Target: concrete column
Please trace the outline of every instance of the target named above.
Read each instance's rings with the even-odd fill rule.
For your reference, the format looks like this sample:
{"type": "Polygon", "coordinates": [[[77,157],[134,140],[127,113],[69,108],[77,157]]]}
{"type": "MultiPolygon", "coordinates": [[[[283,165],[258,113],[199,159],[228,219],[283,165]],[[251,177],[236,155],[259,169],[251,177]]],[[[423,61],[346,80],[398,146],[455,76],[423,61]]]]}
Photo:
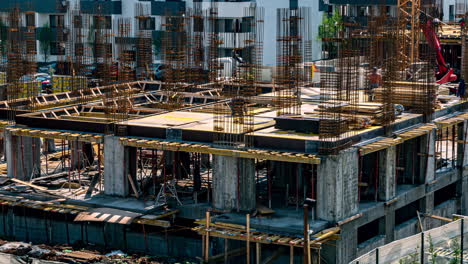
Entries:
{"type": "Polygon", "coordinates": [[[434,129],[426,135],[421,138],[420,152],[422,153],[421,159],[420,170],[423,174],[421,175],[424,177],[422,182],[429,183],[435,180],[435,146],[437,133],[436,135],[436,129],[434,129]]]}
{"type": "Polygon", "coordinates": [[[396,146],[392,146],[388,148],[379,152],[379,186],[378,195],[379,200],[387,201],[395,197],[396,193],[396,172],[395,168],[396,164],[396,146]]]}
{"type": "Polygon", "coordinates": [[[9,130],[5,130],[6,152],[8,173],[8,177],[12,178],[16,178],[21,180],[25,180],[29,181],[33,172],[36,174],[40,174],[40,158],[41,144],[39,138],[13,136],[9,130]]]}
{"type": "Polygon", "coordinates": [[[52,153],[56,152],[56,148],[55,141],[54,139],[45,139],[44,142],[44,152],[51,153],[52,153]]]}
{"type": "Polygon", "coordinates": [[[459,188],[461,197],[461,214],[466,215],[468,212],[468,193],[463,190],[468,190],[468,167],[464,168],[468,165],[468,144],[465,144],[466,141],[468,141],[468,122],[466,119],[458,128],[458,138],[462,143],[457,144],[457,148],[458,156],[457,164],[460,165],[459,168],[460,180],[458,188],[459,188]]]}
{"type": "Polygon", "coordinates": [[[464,167],[462,167],[461,170],[462,177],[460,181],[459,182],[458,187],[460,198],[460,212],[463,216],[468,214],[468,192],[464,191],[468,189],[468,168],[466,171],[464,167]]]}
{"type": "Polygon", "coordinates": [[[317,172],[317,214],[318,218],[329,221],[335,222],[353,215],[357,213],[359,208],[358,199],[358,152],[356,148],[350,148],[340,152],[338,155],[331,155],[323,156],[317,172]]]}
{"type": "Polygon", "coordinates": [[[255,209],[256,205],[255,164],[255,160],[225,156],[213,155],[213,207],[222,210],[233,210],[239,208],[239,210],[246,211],[250,211],[255,209]]]}
{"type": "MultiPolygon", "coordinates": [[[[427,193],[425,197],[421,200],[422,205],[421,206],[421,212],[424,213],[432,214],[434,210],[434,192],[430,192],[432,193],[427,193]]],[[[421,221],[423,221],[423,225],[425,229],[426,230],[434,228],[439,226],[440,225],[440,221],[433,219],[429,218],[425,218],[421,221]]]]}
{"type": "Polygon", "coordinates": [[[348,263],[357,257],[357,248],[358,244],[357,231],[357,227],[352,223],[351,223],[341,226],[340,239],[336,241],[336,263],[348,263]]]}
{"type": "Polygon", "coordinates": [[[385,208],[385,243],[389,243],[393,241],[394,240],[395,220],[395,210],[393,206],[391,205],[390,205],[385,208]]]}
{"type": "Polygon", "coordinates": [[[130,172],[129,165],[129,153],[127,148],[122,145],[119,141],[119,137],[108,135],[104,137],[104,188],[105,194],[110,195],[120,196],[124,197],[128,195],[129,191],[129,183],[127,174],[130,172]]]}

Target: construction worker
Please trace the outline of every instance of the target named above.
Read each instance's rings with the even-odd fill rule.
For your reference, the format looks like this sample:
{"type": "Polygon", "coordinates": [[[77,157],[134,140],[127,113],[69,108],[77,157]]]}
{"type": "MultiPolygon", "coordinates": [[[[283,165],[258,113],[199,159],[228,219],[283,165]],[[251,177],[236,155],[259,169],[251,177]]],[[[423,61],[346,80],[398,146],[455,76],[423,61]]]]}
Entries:
{"type": "Polygon", "coordinates": [[[373,101],[374,99],[374,89],[378,88],[382,86],[382,76],[379,72],[378,68],[373,66],[371,74],[370,73],[368,77],[369,83],[369,87],[367,93],[369,97],[369,101],[373,101]]]}

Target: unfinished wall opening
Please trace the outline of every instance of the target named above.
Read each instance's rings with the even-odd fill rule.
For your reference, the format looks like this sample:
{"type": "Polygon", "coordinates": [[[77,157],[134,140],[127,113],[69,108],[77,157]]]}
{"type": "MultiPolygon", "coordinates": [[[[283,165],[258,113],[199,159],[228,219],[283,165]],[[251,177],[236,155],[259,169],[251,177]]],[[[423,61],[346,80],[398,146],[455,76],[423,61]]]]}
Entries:
{"type": "Polygon", "coordinates": [[[436,147],[436,171],[442,171],[448,169],[456,168],[458,155],[457,150],[458,129],[456,124],[445,127],[441,127],[437,130],[436,147]]]}
{"type": "Polygon", "coordinates": [[[257,161],[256,169],[257,195],[262,204],[266,205],[270,208],[280,208],[295,207],[297,208],[303,205],[305,200],[309,198],[314,201],[316,200],[317,170],[317,165],[272,161],[257,161]]]}
{"type": "Polygon", "coordinates": [[[395,226],[402,224],[412,219],[417,217],[417,211],[420,211],[421,207],[420,202],[420,200],[417,200],[413,202],[400,208],[395,211],[395,226]]]}
{"type": "Polygon", "coordinates": [[[7,164],[11,170],[8,174],[12,177],[31,182],[35,185],[45,187],[58,193],[63,196],[71,196],[75,197],[81,195],[88,197],[92,195],[100,193],[103,189],[102,179],[103,163],[102,157],[103,149],[100,136],[88,134],[73,134],[66,132],[57,132],[35,130],[34,133],[27,129],[22,131],[13,130],[8,132],[8,139],[9,143],[6,150],[7,164]]]}
{"type": "Polygon", "coordinates": [[[408,140],[398,145],[397,144],[396,159],[396,181],[398,185],[409,185],[407,184],[415,185],[424,183],[424,172],[423,167],[427,161],[427,159],[422,159],[425,158],[421,156],[421,148],[427,148],[421,145],[423,141],[421,136],[413,139],[408,140]]]}
{"type": "Polygon", "coordinates": [[[384,235],[384,218],[379,218],[377,219],[359,227],[357,231],[358,245],[364,243],[368,241],[376,238],[381,235],[384,235]]]}
{"type": "Polygon", "coordinates": [[[151,196],[155,196],[157,201],[165,201],[167,195],[171,196],[182,203],[190,202],[194,203],[209,201],[209,190],[212,180],[210,164],[210,155],[206,154],[177,151],[166,151],[148,148],[139,147],[136,151],[136,159],[137,163],[136,167],[136,177],[133,179],[135,183],[130,183],[134,195],[146,197],[151,196]]]}
{"type": "Polygon", "coordinates": [[[377,201],[378,197],[378,194],[376,190],[378,190],[379,166],[379,158],[380,152],[374,152],[360,157],[359,164],[359,201],[363,202],[368,201],[377,201]]]}
{"type": "Polygon", "coordinates": [[[449,185],[434,192],[434,207],[438,206],[447,201],[452,200],[457,198],[457,183],[454,183],[449,185]]]}

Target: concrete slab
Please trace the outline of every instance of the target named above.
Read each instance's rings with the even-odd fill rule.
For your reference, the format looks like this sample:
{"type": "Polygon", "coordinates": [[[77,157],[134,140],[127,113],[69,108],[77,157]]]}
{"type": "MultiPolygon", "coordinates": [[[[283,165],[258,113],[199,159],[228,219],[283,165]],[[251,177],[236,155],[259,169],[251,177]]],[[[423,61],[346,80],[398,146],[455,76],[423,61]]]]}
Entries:
{"type": "MultiPolygon", "coordinates": [[[[275,214],[269,217],[251,217],[250,224],[251,228],[255,229],[258,231],[281,234],[288,235],[296,235],[301,236],[303,233],[303,213],[302,208],[296,211],[295,207],[285,209],[275,209],[275,214]]],[[[213,222],[219,222],[236,224],[245,225],[245,215],[233,213],[226,213],[213,218],[213,222]]],[[[310,229],[315,233],[320,231],[328,227],[328,222],[320,220],[313,220],[309,218],[310,229]]]]}
{"type": "Polygon", "coordinates": [[[119,198],[103,195],[96,195],[90,198],[76,199],[71,198],[67,199],[66,203],[84,206],[93,207],[104,207],[135,212],[143,214],[149,214],[157,211],[160,207],[155,205],[154,201],[150,200],[146,201],[142,200],[138,200],[134,198],[119,198]]]}

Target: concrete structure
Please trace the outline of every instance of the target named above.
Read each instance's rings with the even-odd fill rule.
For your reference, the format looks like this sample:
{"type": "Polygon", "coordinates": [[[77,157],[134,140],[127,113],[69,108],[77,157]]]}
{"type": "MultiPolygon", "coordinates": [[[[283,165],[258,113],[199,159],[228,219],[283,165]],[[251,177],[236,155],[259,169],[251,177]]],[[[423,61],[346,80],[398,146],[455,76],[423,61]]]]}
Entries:
{"type": "Polygon", "coordinates": [[[215,156],[213,158],[213,207],[222,210],[230,210],[251,211],[255,209],[256,205],[255,170],[255,161],[252,159],[241,159],[233,157],[215,156]]]}
{"type": "MultiPolygon", "coordinates": [[[[468,212],[467,183],[468,150],[466,146],[468,122],[467,104],[455,98],[434,113],[434,120],[429,123],[421,123],[422,115],[405,113],[396,120],[393,131],[377,126],[352,135],[354,144],[330,155],[317,154],[321,142],[316,135],[299,133],[274,127],[275,120],[263,114],[255,131],[250,149],[223,149],[214,143],[213,116],[203,111],[205,104],[194,105],[193,109],[158,112],[148,116],[136,116],[130,120],[119,123],[111,134],[103,124],[92,120],[100,113],[85,113],[66,123],[67,130],[57,133],[53,137],[66,137],[71,142],[87,142],[93,146],[96,155],[102,150],[103,187],[100,192],[96,186],[87,199],[76,198],[71,191],[68,202],[99,208],[112,208],[146,214],[164,214],[154,199],[158,193],[166,198],[167,204],[185,221],[203,218],[207,209],[217,212],[212,221],[238,225],[245,224],[244,213],[274,211],[268,218],[252,217],[250,226],[259,232],[302,235],[303,229],[301,207],[307,197],[313,200],[309,220],[311,229],[316,233],[330,226],[339,226],[339,239],[329,241],[321,247],[321,255],[329,263],[345,263],[383,244],[415,234],[418,230],[417,211],[446,217],[456,213],[468,212]],[[174,183],[174,189],[169,185],[162,187],[164,181],[174,183]],[[85,127],[81,121],[88,120],[85,127]]],[[[58,119],[51,119],[38,112],[18,115],[16,127],[6,128],[5,135],[9,176],[25,180],[32,170],[33,142],[40,146],[39,137],[51,138],[51,131],[65,120],[59,117],[67,113],[60,109],[52,109],[58,119]],[[23,167],[24,160],[26,174],[22,173],[23,167]]],[[[212,239],[210,254],[223,251],[224,244],[212,239]]],[[[424,228],[436,227],[442,223],[435,220],[423,219],[424,228]]],[[[100,186],[83,169],[81,177],[100,186]]],[[[71,170],[72,180],[76,182],[79,172],[71,170]]],[[[229,242],[230,248],[235,251],[239,242],[229,242]]],[[[139,109],[151,110],[140,100],[139,109]]],[[[151,96],[159,96],[161,90],[150,91],[151,96]]],[[[303,109],[311,107],[310,102],[304,102],[303,109]]],[[[275,111],[263,105],[262,111],[275,111]]],[[[184,245],[189,246],[196,242],[187,240],[184,245]]],[[[87,170],[98,171],[97,167],[90,166],[87,170]]],[[[287,258],[287,253],[282,253],[279,259],[287,258]]],[[[45,165],[43,159],[36,164],[45,165]]],[[[193,257],[195,252],[185,252],[193,257]]],[[[181,254],[172,250],[170,254],[181,254]]]]}
{"type": "Polygon", "coordinates": [[[7,165],[10,169],[8,172],[8,177],[12,178],[16,178],[22,180],[29,180],[35,176],[41,174],[40,170],[40,166],[41,144],[39,138],[27,137],[16,136],[9,134],[11,133],[5,132],[6,150],[6,154],[5,154],[8,165],[7,165]]]}

